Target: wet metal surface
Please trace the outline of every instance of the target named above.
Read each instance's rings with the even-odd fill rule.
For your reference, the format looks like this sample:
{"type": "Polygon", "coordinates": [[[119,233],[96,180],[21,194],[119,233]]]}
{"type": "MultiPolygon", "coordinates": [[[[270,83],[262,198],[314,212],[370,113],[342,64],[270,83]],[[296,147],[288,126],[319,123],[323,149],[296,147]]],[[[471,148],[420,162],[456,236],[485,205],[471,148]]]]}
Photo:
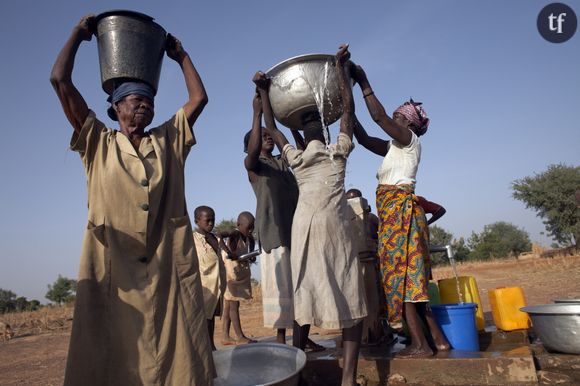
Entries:
{"type": "MultiPolygon", "coordinates": [[[[359,374],[363,376],[372,384],[386,384],[389,377],[394,374],[401,377],[410,384],[466,385],[471,384],[488,385],[517,384],[538,384],[532,351],[527,345],[514,343],[523,340],[523,333],[508,334],[495,331],[496,337],[486,337],[490,341],[495,341],[495,347],[503,347],[505,349],[477,352],[454,350],[447,352],[440,352],[429,358],[393,358],[395,354],[406,346],[400,343],[389,346],[371,346],[361,347],[359,359],[359,374]],[[497,342],[508,342],[502,346],[497,342]]],[[[308,362],[303,373],[307,380],[319,380],[313,385],[324,384],[340,378],[342,355],[340,347],[340,335],[329,339],[317,340],[317,343],[327,347],[326,351],[308,354],[308,362]]]]}
{"type": "MultiPolygon", "coordinates": [[[[417,385],[527,385],[549,384],[549,380],[569,378],[573,380],[572,384],[580,384],[580,355],[552,354],[546,351],[541,344],[532,339],[536,343],[530,344],[527,331],[523,330],[506,332],[492,329],[480,335],[480,340],[490,350],[477,352],[453,350],[448,352],[441,352],[429,358],[405,359],[393,358],[394,354],[406,346],[399,342],[390,346],[362,346],[359,359],[359,374],[367,380],[369,386],[385,385],[394,379],[403,379],[406,384],[417,385]]],[[[307,354],[308,361],[302,374],[306,385],[315,386],[338,384],[342,369],[341,337],[337,335],[333,336],[315,336],[311,339],[327,348],[325,351],[307,354]]]]}
{"type": "Polygon", "coordinates": [[[571,354],[580,354],[580,304],[559,303],[544,305],[523,307],[521,310],[528,313],[532,320],[534,330],[544,345],[548,350],[571,354]]]}
{"type": "Polygon", "coordinates": [[[306,357],[303,351],[287,345],[272,343],[253,343],[212,352],[218,376],[215,380],[215,386],[271,385],[282,386],[298,386],[300,372],[306,363],[306,357]]]}

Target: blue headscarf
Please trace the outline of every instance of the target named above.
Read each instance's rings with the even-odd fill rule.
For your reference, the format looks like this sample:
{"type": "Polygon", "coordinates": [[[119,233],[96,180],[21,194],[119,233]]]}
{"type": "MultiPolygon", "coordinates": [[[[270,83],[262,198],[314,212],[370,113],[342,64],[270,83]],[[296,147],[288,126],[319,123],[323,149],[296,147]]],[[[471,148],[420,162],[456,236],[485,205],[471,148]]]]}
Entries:
{"type": "Polygon", "coordinates": [[[135,94],[143,96],[153,101],[155,96],[155,91],[152,87],[145,83],[139,82],[125,82],[116,88],[107,100],[112,104],[107,111],[110,118],[116,121],[117,117],[114,108],[114,104],[121,100],[128,95],[135,94]]]}

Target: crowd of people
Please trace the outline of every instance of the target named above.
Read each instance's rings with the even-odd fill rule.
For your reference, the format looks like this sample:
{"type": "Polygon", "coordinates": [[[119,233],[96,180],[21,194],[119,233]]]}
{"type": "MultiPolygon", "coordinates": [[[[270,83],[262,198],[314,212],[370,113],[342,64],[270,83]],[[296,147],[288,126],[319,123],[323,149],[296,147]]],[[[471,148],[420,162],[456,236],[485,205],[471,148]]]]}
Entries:
{"type": "MultiPolygon", "coordinates": [[[[262,71],[254,75],[253,121],[250,131],[243,138],[246,154],[244,165],[257,202],[255,213],[241,212],[235,229],[214,234],[215,210],[203,205],[194,209],[194,230],[186,208],[184,167],[188,153],[196,142],[192,127],[209,100],[202,81],[180,40],[168,34],[167,55],[182,68],[189,99],[171,118],[159,126],[145,131],[153,120],[155,89],[146,83],[130,81],[117,85],[110,98],[109,116],[119,123],[119,130],[108,129],[91,111],[72,81],[74,58],[82,41],[92,40],[93,15],[83,17],[58,55],[50,79],[73,130],[70,147],[79,154],[86,172],[88,196],[88,222],[83,243],[73,324],[64,385],[210,385],[216,374],[213,362],[215,316],[221,316],[223,345],[255,342],[244,334],[240,320],[240,301],[252,297],[250,265],[259,247],[264,326],[275,329],[277,343],[286,344],[286,330],[292,329],[293,345],[301,349],[324,349],[309,339],[310,326],[342,330],[343,364],[342,385],[355,385],[360,342],[379,342],[387,335],[380,321],[386,318],[391,329],[401,329],[403,320],[408,327],[411,343],[397,355],[401,357],[425,357],[450,347],[430,312],[427,289],[430,272],[426,213],[414,191],[421,152],[420,137],[425,134],[430,122],[421,104],[411,100],[398,107],[390,117],[374,93],[362,67],[351,62],[347,44],[340,47],[335,59],[342,104],[339,133],[334,143],[325,143],[325,128],[317,114],[306,116],[301,127],[291,129],[294,146],[276,126],[268,93],[270,80],[262,71]],[[344,190],[346,162],[354,148],[353,137],[366,149],[384,158],[377,175],[377,217],[357,189],[344,190]],[[369,114],[390,140],[369,136],[356,117],[351,79],[359,85],[369,114]],[[431,345],[421,325],[425,323],[433,340],[431,345]],[[272,155],[276,145],[281,154],[272,155]]],[[[442,214],[439,206],[430,220],[442,214]]]]}

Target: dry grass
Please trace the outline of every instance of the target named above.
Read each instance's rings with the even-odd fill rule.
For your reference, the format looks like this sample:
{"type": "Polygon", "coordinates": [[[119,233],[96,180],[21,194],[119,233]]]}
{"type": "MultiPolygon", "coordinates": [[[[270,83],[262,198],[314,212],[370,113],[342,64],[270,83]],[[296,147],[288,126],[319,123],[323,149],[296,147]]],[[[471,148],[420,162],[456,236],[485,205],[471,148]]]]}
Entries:
{"type": "MultiPolygon", "coordinates": [[[[11,325],[17,334],[15,338],[6,342],[0,342],[0,385],[53,385],[62,384],[69,340],[73,308],[65,305],[65,307],[47,307],[38,311],[0,315],[0,320],[11,325]]],[[[531,305],[536,304],[549,303],[558,298],[580,298],[580,255],[556,257],[552,259],[508,260],[460,264],[458,270],[460,275],[476,277],[484,311],[489,311],[488,291],[499,286],[519,286],[523,288],[526,296],[527,303],[531,305]]],[[[273,337],[276,331],[263,327],[261,289],[259,285],[253,287],[254,299],[242,302],[240,309],[243,329],[246,335],[254,337],[273,337]]],[[[434,277],[438,279],[452,276],[450,267],[439,267],[434,269],[434,277]]],[[[221,339],[221,322],[218,317],[216,321],[216,332],[215,341],[219,348],[221,339]]],[[[341,331],[327,331],[313,328],[310,333],[317,334],[339,333],[341,331]]],[[[490,320],[488,312],[485,317],[490,320]]],[[[290,329],[287,334],[292,334],[290,329]]]]}
{"type": "MultiPolygon", "coordinates": [[[[528,305],[550,303],[557,298],[580,298],[580,255],[568,256],[549,258],[539,258],[527,260],[518,260],[514,259],[459,263],[457,269],[459,276],[472,276],[476,279],[484,311],[490,311],[488,293],[491,289],[503,286],[518,286],[523,288],[528,305]]],[[[58,307],[45,307],[38,311],[14,313],[0,315],[0,321],[10,324],[18,337],[48,333],[70,331],[73,315],[73,305],[58,307]]],[[[256,337],[273,335],[275,331],[263,327],[261,288],[259,284],[252,286],[253,299],[241,301],[241,316],[243,329],[250,335],[256,337]]],[[[433,276],[434,280],[453,277],[452,267],[448,266],[441,266],[433,269],[433,276]]],[[[313,333],[323,333],[325,332],[313,327],[313,333]]],[[[216,330],[216,338],[222,332],[219,326],[216,330]]],[[[220,322],[218,317],[216,321],[218,327],[220,322]]]]}
{"type": "MultiPolygon", "coordinates": [[[[478,271],[495,270],[501,268],[522,266],[527,269],[540,270],[543,268],[554,268],[565,271],[569,268],[576,267],[580,264],[580,255],[561,255],[551,258],[538,258],[522,261],[515,259],[501,259],[486,261],[482,261],[460,262],[456,264],[456,268],[460,276],[463,276],[461,272],[470,271],[478,271]]],[[[433,269],[433,276],[434,280],[450,277],[454,274],[451,266],[438,266],[433,269]]]]}
{"type": "Polygon", "coordinates": [[[23,336],[36,335],[49,332],[62,331],[70,330],[72,324],[73,310],[73,305],[66,305],[64,306],[48,306],[36,311],[27,311],[0,315],[0,321],[9,324],[14,331],[16,337],[23,336]]]}
{"type": "MultiPolygon", "coordinates": [[[[470,262],[457,265],[458,276],[473,276],[476,280],[482,304],[484,311],[490,311],[488,291],[500,287],[522,287],[528,305],[535,305],[552,303],[554,299],[563,298],[580,298],[580,255],[569,256],[564,255],[551,258],[540,258],[529,260],[498,260],[483,262],[470,262]]],[[[452,267],[446,266],[433,268],[433,276],[434,280],[453,277],[452,267]]]]}

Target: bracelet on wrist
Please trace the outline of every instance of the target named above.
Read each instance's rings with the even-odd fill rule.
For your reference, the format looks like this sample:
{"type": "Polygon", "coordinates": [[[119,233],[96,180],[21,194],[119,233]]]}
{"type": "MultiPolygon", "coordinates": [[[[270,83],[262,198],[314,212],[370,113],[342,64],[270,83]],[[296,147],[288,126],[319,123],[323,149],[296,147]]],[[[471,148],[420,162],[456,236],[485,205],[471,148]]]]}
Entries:
{"type": "Polygon", "coordinates": [[[374,94],[374,91],[370,90],[372,91],[363,93],[363,98],[368,98],[366,97],[370,96],[374,94]]]}

